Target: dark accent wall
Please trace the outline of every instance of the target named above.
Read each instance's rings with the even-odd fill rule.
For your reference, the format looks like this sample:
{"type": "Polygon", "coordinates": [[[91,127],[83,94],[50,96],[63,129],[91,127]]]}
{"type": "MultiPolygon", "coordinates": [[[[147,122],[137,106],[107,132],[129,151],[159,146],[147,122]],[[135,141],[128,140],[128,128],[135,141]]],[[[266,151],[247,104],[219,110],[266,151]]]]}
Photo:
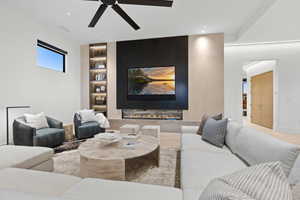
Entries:
{"type": "Polygon", "coordinates": [[[174,37],[153,39],[117,42],[117,109],[179,109],[183,110],[188,109],[188,36],[182,36],[180,37],[174,37]],[[169,66],[176,66],[176,97],[172,99],[152,97],[145,99],[129,99],[127,95],[128,93],[127,89],[128,79],[128,68],[145,67],[166,67],[169,66]]]}

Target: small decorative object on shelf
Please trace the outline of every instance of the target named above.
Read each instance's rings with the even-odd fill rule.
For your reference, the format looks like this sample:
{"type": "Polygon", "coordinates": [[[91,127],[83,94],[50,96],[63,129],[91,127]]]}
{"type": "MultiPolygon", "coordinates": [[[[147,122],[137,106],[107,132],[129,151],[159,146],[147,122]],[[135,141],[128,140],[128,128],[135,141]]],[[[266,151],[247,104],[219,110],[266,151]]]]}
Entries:
{"type": "Polygon", "coordinates": [[[106,92],[106,86],[102,85],[101,87],[100,85],[100,92],[106,92]]]}
{"type": "Polygon", "coordinates": [[[95,86],[95,92],[97,93],[101,93],[101,87],[99,86],[95,86]]]}
{"type": "Polygon", "coordinates": [[[95,69],[105,69],[107,67],[103,64],[97,63],[95,65],[95,69]]]}
{"type": "Polygon", "coordinates": [[[106,79],[106,73],[99,73],[95,75],[95,81],[105,81],[106,79]]]}
{"type": "Polygon", "coordinates": [[[90,44],[89,54],[90,78],[90,108],[95,110],[96,112],[100,112],[104,113],[105,116],[107,112],[107,99],[106,101],[107,95],[107,88],[106,90],[107,84],[107,44],[105,43],[102,43],[98,44],[90,44]]]}
{"type": "Polygon", "coordinates": [[[106,96],[96,96],[95,99],[95,105],[106,105],[106,96]]]}

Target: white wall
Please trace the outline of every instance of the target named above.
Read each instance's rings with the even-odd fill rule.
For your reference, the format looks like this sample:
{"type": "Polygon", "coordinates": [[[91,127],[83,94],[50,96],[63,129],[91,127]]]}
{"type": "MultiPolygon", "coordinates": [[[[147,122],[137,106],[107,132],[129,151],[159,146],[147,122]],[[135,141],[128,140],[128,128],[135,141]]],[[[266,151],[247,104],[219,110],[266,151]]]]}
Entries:
{"type": "Polygon", "coordinates": [[[5,2],[0,4],[0,11],[1,15],[0,20],[0,92],[0,145],[6,140],[5,107],[15,105],[28,105],[32,106],[32,112],[39,112],[43,111],[48,115],[68,123],[72,122],[73,112],[80,108],[80,46],[75,42],[70,40],[55,28],[48,27],[37,23],[29,16],[24,15],[14,8],[6,7],[5,2]],[[38,67],[36,64],[36,44],[37,38],[68,51],[66,73],[62,73],[38,67]]]}
{"type": "Polygon", "coordinates": [[[277,124],[277,130],[281,132],[292,133],[300,133],[300,117],[299,113],[300,101],[300,91],[299,89],[300,81],[299,77],[300,73],[300,43],[288,43],[284,44],[255,45],[245,46],[226,46],[225,49],[225,115],[235,120],[242,121],[242,89],[241,84],[243,76],[243,65],[248,62],[258,60],[277,60],[278,96],[278,108],[276,124],[277,124]]]}

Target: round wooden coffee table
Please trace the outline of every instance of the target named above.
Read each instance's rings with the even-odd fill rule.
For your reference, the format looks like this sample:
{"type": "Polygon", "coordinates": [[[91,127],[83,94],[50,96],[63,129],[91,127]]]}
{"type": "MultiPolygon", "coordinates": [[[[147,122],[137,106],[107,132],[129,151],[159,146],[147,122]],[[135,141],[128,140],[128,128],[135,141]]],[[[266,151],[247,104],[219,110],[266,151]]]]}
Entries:
{"type": "Polygon", "coordinates": [[[156,137],[142,135],[136,140],[136,144],[130,147],[124,146],[130,142],[126,139],[123,139],[119,142],[115,144],[103,146],[100,141],[94,138],[88,140],[80,145],[79,149],[80,155],[80,176],[84,178],[98,178],[114,180],[126,180],[126,172],[130,167],[131,162],[137,159],[152,159],[155,164],[159,167],[159,160],[160,148],[159,141],[156,137]]]}

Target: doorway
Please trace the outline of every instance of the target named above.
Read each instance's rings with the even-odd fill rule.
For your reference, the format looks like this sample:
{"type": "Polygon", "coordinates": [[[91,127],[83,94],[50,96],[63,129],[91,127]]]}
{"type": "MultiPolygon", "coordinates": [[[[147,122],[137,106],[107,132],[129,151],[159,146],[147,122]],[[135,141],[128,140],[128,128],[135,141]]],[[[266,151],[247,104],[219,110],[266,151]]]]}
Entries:
{"type": "Polygon", "coordinates": [[[249,123],[257,125],[266,128],[270,129],[274,129],[276,123],[275,119],[276,109],[275,103],[276,97],[275,98],[276,79],[276,60],[267,60],[265,61],[259,61],[249,62],[244,66],[244,70],[243,89],[243,106],[244,110],[243,111],[244,120],[245,120],[249,123]],[[246,112],[245,111],[245,103],[244,99],[246,99],[246,112]],[[245,81],[248,84],[245,88],[245,81]]]}
{"type": "Polygon", "coordinates": [[[251,123],[252,123],[268,128],[273,129],[273,71],[272,71],[264,73],[254,76],[251,79],[251,123]]]}

